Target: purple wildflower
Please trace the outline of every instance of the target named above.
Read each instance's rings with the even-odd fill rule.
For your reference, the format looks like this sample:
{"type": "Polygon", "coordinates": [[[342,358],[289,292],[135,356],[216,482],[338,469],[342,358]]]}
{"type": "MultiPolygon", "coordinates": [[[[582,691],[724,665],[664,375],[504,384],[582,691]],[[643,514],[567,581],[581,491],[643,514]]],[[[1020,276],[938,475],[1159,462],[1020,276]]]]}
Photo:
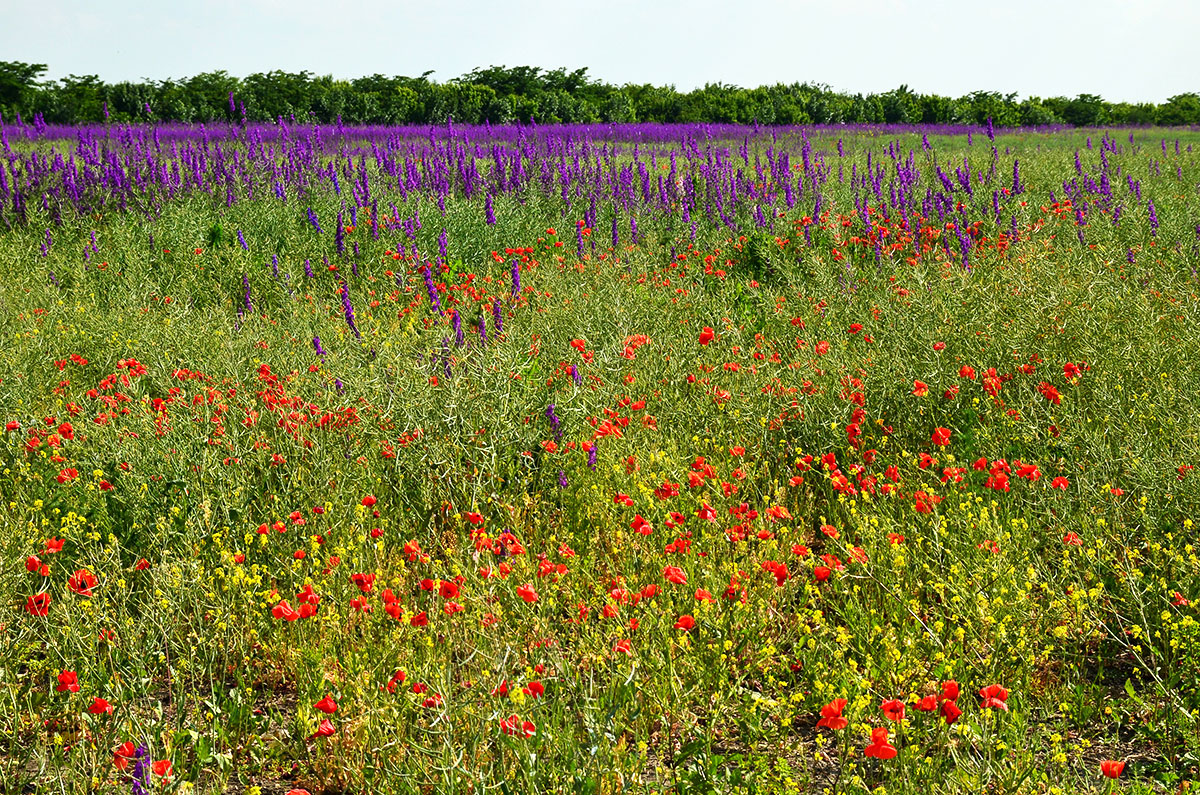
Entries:
{"type": "Polygon", "coordinates": [[[561,441],[563,433],[561,427],[561,420],[555,412],[555,404],[551,403],[546,410],[545,415],[549,421],[553,435],[557,441],[561,441]]]}
{"type": "Polygon", "coordinates": [[[438,313],[442,313],[437,287],[433,279],[431,266],[427,265],[423,269],[423,273],[428,295],[432,309],[438,313]]]}
{"type": "Polygon", "coordinates": [[[150,795],[150,776],[151,768],[149,750],[143,745],[138,745],[135,752],[135,759],[132,774],[132,780],[131,795],[150,795]]]}
{"type": "Polygon", "coordinates": [[[348,284],[342,281],[341,289],[342,301],[345,317],[347,324],[356,337],[361,340],[361,334],[357,328],[354,317],[354,310],[350,298],[348,284]]]}

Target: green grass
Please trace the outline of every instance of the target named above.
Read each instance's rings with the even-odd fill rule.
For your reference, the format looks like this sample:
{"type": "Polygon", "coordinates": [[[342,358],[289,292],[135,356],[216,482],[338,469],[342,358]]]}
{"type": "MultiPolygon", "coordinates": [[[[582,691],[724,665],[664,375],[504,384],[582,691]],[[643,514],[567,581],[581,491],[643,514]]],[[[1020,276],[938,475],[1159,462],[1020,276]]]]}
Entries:
{"type": "MultiPolygon", "coordinates": [[[[914,264],[848,240],[864,233],[848,185],[837,182],[836,138],[813,139],[833,170],[809,247],[797,222],[812,209],[809,196],[766,234],[687,226],[665,212],[638,216],[641,244],[610,251],[605,207],[580,260],[572,213],[555,197],[497,198],[497,225],[485,225],[482,201],[382,198],[423,219],[416,244],[432,257],[443,226],[451,240],[442,306],[459,299],[468,345],[456,349],[449,317],[433,313],[415,263],[390,257],[405,233],[354,228],[358,275],[332,249],[337,197],[316,191],[302,202],[198,196],[164,204],[153,222],[132,212],[10,229],[0,239],[0,419],[18,424],[0,443],[0,777],[8,791],[125,792],[131,770],[114,770],[113,749],[128,740],[174,766],[164,791],[457,792],[992,792],[1183,791],[1197,775],[1200,639],[1194,603],[1200,596],[1195,524],[1200,443],[1195,154],[1160,153],[1155,139],[1110,156],[1154,198],[1161,226],[1152,242],[1145,203],[1125,198],[1121,225],[1093,213],[1079,244],[1074,214],[1042,210],[1074,174],[1074,150],[1095,166],[1080,134],[1000,136],[997,186],[1009,184],[1015,156],[1029,191],[990,222],[991,186],[969,217],[986,219],[968,271],[936,241],[914,264]],[[949,679],[962,684],[954,725],[915,706],[949,679]],[[271,616],[280,598],[296,609],[306,584],[320,597],[315,615],[290,622],[271,616]],[[864,758],[872,727],[888,726],[895,759],[864,758]],[[528,248],[519,299],[511,300],[507,249],[528,248]],[[1010,464],[1009,491],[990,489],[978,458],[1010,464]],[[817,728],[822,706],[845,697],[846,729],[817,728]],[[71,593],[67,579],[81,569],[99,578],[92,598],[71,593]],[[362,340],[348,330],[337,288],[346,279],[362,340]],[[980,688],[1006,687],[1007,711],[981,708],[980,688]],[[316,736],[325,695],[337,701],[332,737],[316,736]],[[25,602],[40,590],[52,596],[46,617],[30,616],[25,602]],[[510,714],[536,726],[531,738],[501,730],[510,714]],[[883,718],[881,701],[907,702],[902,725],[883,718]],[[1128,761],[1117,783],[1100,775],[1102,759],[1128,761]],[[76,671],[80,692],[56,692],[59,672],[76,671]],[[995,248],[1015,214],[1021,241],[995,248]],[[494,332],[491,301],[504,303],[504,332],[494,332]],[[984,389],[987,368],[1003,378],[995,397],[984,389]],[[255,311],[240,318],[245,274],[255,311]],[[441,366],[442,338],[451,339],[450,378],[441,366]],[[50,567],[46,578],[24,566],[31,554],[50,567]],[[304,218],[311,205],[326,229],[318,236],[304,218]],[[112,714],[87,713],[96,696],[112,704],[112,714]],[[369,593],[351,581],[356,573],[376,574],[369,593]],[[861,398],[859,445],[847,440],[861,398]],[[830,453],[853,493],[821,462],[830,453]],[[1039,479],[1018,478],[1019,462],[1036,465],[1039,479]],[[636,514],[654,526],[649,536],[630,528],[636,514]],[[1045,381],[1062,395],[1057,406],[1038,391],[1045,381]],[[680,566],[687,584],[667,580],[664,567],[680,566]],[[552,450],[551,403],[563,430],[552,450]],[[952,431],[947,447],[931,442],[937,427],[952,431]],[[55,240],[48,257],[38,254],[48,226],[55,240]],[[100,251],[79,256],[95,229],[100,251]],[[595,438],[606,419],[622,434],[595,438]],[[581,444],[598,444],[594,471],[581,444]],[[473,333],[482,313],[489,342],[473,333]]],[[[926,185],[935,163],[987,169],[990,150],[934,138],[936,156],[910,138],[926,185]]],[[[885,140],[847,132],[845,171],[884,159],[885,140]]]]}

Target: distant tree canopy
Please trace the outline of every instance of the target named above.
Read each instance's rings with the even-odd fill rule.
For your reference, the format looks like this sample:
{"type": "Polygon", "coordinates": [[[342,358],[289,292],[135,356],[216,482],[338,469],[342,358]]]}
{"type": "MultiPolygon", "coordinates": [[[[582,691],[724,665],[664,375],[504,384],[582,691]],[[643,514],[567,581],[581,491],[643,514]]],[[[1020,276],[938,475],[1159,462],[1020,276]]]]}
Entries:
{"type": "Polygon", "coordinates": [[[1135,124],[1200,125],[1200,93],[1184,93],[1161,103],[1111,103],[1091,94],[1043,99],[981,90],[958,98],[915,93],[906,85],[882,94],[846,94],[820,84],[796,83],[744,88],[715,82],[688,92],[650,84],[616,86],[590,79],[585,69],[489,66],[445,82],[434,82],[429,71],[417,77],[372,75],[349,80],[276,70],[238,78],[220,70],[178,80],[106,83],[96,75],[71,75],[60,80],[41,80],[47,65],[0,61],[0,112],[6,120],[40,118],[48,123],[126,122],[139,121],[227,122],[288,120],[354,124],[442,124],[450,117],[462,124],[549,123],[701,122],[783,124],[873,123],[982,124],[990,117],[997,126],[1135,124]]]}

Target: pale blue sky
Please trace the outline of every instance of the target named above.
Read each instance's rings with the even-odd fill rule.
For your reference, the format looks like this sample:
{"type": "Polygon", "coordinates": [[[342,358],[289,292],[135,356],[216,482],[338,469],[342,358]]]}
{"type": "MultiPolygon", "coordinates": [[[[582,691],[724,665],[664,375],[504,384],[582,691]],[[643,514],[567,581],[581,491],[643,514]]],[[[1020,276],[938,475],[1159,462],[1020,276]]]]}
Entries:
{"type": "Polygon", "coordinates": [[[1200,3],[1195,0],[926,0],[795,0],[689,0],[595,0],[585,3],[568,0],[424,0],[360,0],[344,3],[309,0],[161,0],[0,0],[0,60],[48,63],[53,79],[70,74],[97,74],[106,81],[179,78],[220,68],[236,75],[279,69],[348,78],[372,73],[416,75],[431,68],[442,82],[483,65],[589,68],[589,75],[612,83],[641,82],[676,85],[682,91],[714,81],[749,86],[779,82],[820,82],[848,92],[879,92],[905,84],[916,91],[957,96],[980,89],[1039,96],[1098,94],[1111,101],[1161,101],[1172,95],[1200,89],[1200,3]]]}

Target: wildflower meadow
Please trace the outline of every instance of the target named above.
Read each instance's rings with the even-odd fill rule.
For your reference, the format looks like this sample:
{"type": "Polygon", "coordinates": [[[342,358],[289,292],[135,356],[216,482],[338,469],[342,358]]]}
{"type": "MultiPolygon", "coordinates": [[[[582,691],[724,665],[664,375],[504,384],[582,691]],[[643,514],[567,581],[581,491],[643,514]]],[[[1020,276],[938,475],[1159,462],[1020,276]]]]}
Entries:
{"type": "Polygon", "coordinates": [[[1195,129],[673,125],[348,127],[281,120],[273,124],[0,124],[0,792],[15,793],[959,793],[1191,792],[1200,766],[1200,563],[1196,551],[1200,487],[1200,135],[1195,129]]]}

